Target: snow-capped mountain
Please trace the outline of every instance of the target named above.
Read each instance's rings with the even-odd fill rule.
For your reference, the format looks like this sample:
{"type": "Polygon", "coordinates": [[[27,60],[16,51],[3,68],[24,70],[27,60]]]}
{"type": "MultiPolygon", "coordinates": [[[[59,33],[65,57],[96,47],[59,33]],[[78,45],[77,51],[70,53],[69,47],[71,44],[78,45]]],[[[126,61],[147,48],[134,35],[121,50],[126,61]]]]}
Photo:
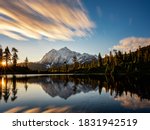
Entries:
{"type": "Polygon", "coordinates": [[[72,51],[66,47],[62,48],[59,50],[52,49],[52,50],[45,54],[43,58],[39,61],[40,63],[49,65],[51,66],[56,65],[60,65],[64,64],[65,61],[68,64],[73,64],[73,57],[76,56],[78,62],[81,63],[89,62],[93,60],[93,59],[97,59],[97,56],[95,55],[90,55],[86,53],[81,54],[77,52],[73,51],[72,51]]]}

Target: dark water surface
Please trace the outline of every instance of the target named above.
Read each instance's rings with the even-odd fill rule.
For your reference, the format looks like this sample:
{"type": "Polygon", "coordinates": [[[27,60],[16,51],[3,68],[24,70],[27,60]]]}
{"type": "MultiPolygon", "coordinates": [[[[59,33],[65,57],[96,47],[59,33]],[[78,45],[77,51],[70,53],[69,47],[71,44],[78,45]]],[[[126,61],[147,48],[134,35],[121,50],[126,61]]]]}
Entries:
{"type": "Polygon", "coordinates": [[[115,78],[110,76],[106,77],[107,76],[91,76],[75,75],[77,76],[69,75],[24,75],[8,76],[0,76],[0,112],[86,112],[98,113],[101,112],[145,112],[150,112],[150,78],[146,77],[127,77],[123,76],[119,78],[115,78]]]}

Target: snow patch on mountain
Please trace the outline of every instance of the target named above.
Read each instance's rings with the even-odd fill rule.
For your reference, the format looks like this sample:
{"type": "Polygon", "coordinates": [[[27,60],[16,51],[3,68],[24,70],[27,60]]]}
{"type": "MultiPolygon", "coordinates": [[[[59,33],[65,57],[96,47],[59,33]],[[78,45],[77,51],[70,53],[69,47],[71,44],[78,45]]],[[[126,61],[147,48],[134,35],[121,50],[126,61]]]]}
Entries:
{"type": "Polygon", "coordinates": [[[73,64],[73,57],[75,56],[77,57],[77,61],[82,64],[86,62],[89,62],[95,59],[97,59],[97,56],[96,55],[92,55],[85,53],[82,54],[74,51],[72,51],[66,47],[65,47],[63,48],[62,48],[59,50],[52,49],[52,50],[45,54],[41,60],[40,59],[39,63],[46,64],[49,66],[57,65],[61,65],[65,63],[69,64],[73,64]]]}

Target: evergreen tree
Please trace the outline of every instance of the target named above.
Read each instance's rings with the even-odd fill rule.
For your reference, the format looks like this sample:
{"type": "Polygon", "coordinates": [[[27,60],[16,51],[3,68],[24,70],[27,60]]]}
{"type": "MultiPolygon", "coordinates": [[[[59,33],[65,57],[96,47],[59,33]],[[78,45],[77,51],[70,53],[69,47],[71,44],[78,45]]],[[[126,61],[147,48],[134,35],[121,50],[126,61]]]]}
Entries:
{"type": "Polygon", "coordinates": [[[64,62],[65,68],[65,72],[68,72],[68,66],[66,61],[64,62]]]}
{"type": "Polygon", "coordinates": [[[117,65],[120,66],[122,65],[123,61],[123,55],[121,51],[118,51],[117,56],[117,65]]]}
{"type": "Polygon", "coordinates": [[[5,51],[3,53],[3,59],[4,59],[6,63],[6,67],[8,67],[9,60],[10,62],[11,60],[11,54],[9,50],[8,45],[5,49],[5,51]]]}
{"type": "Polygon", "coordinates": [[[25,63],[25,67],[28,68],[28,61],[29,63],[27,56],[24,62],[25,63]]]}
{"type": "Polygon", "coordinates": [[[101,67],[102,65],[102,58],[100,52],[98,55],[98,67],[101,67]]]}
{"type": "Polygon", "coordinates": [[[111,51],[110,50],[109,60],[111,64],[113,61],[113,55],[111,51]]]}
{"type": "Polygon", "coordinates": [[[15,48],[12,48],[12,52],[13,52],[12,58],[13,66],[16,67],[18,58],[17,52],[19,51],[15,48]]]}
{"type": "Polygon", "coordinates": [[[78,66],[77,56],[76,58],[76,56],[73,57],[74,68],[75,70],[78,66]]]}
{"type": "Polygon", "coordinates": [[[2,46],[0,44],[0,68],[2,64],[3,54],[2,46]]]}

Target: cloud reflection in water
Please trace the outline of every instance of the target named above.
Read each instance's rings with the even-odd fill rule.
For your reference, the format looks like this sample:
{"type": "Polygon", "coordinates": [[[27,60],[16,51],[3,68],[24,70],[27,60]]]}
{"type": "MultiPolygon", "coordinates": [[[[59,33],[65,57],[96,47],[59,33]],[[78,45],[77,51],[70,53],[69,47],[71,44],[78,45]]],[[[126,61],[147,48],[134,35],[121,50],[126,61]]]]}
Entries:
{"type": "Polygon", "coordinates": [[[50,107],[50,106],[43,109],[43,108],[38,107],[30,108],[25,107],[21,106],[23,107],[15,107],[10,109],[4,112],[7,113],[15,113],[19,112],[26,113],[62,113],[69,112],[71,108],[72,107],[67,106],[59,107],[50,107]]]}

